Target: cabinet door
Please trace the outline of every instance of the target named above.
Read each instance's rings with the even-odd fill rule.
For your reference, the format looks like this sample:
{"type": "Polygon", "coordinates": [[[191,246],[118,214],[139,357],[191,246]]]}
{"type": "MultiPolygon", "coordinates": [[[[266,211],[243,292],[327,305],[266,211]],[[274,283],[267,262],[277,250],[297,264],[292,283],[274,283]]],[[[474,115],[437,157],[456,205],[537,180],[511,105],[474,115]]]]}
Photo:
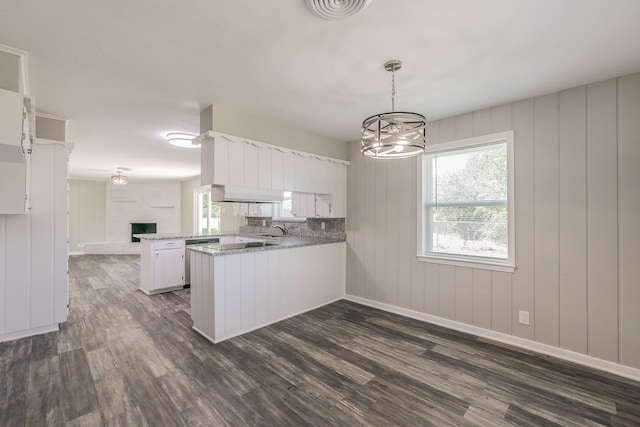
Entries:
{"type": "Polygon", "coordinates": [[[258,159],[258,188],[265,189],[272,189],[272,149],[267,147],[257,147],[258,159]]]}
{"type": "Polygon", "coordinates": [[[258,188],[259,184],[259,174],[258,151],[258,147],[248,143],[244,143],[244,186],[248,188],[258,188]]]}
{"type": "Polygon", "coordinates": [[[228,168],[228,184],[234,186],[244,186],[244,143],[236,141],[228,141],[228,157],[229,161],[228,168]]]}
{"type": "Polygon", "coordinates": [[[299,155],[295,155],[294,165],[295,189],[296,192],[310,192],[310,165],[309,158],[299,155]]]}
{"type": "Polygon", "coordinates": [[[296,191],[295,176],[295,160],[297,156],[293,153],[289,152],[285,152],[283,155],[283,186],[285,191],[296,191]]]}
{"type": "Polygon", "coordinates": [[[305,193],[294,192],[292,195],[292,216],[297,217],[304,218],[315,217],[316,202],[316,198],[315,194],[309,193],[305,193]]]}
{"type": "Polygon", "coordinates": [[[184,284],[184,271],[185,267],[184,262],[184,248],[178,248],[174,249],[167,249],[154,251],[154,264],[153,268],[154,274],[154,281],[155,289],[160,289],[172,287],[183,286],[184,284]]]}
{"type": "Polygon", "coordinates": [[[272,216],[272,204],[266,203],[249,203],[248,215],[258,217],[268,217],[272,216]]]}
{"type": "Polygon", "coordinates": [[[332,217],[332,203],[333,195],[318,195],[316,199],[316,217],[332,217]]]}
{"type": "Polygon", "coordinates": [[[19,93],[3,89],[0,89],[0,144],[21,146],[22,137],[23,111],[23,96],[19,93]]]}
{"type": "Polygon", "coordinates": [[[276,149],[271,149],[271,188],[277,190],[284,190],[284,153],[276,149]]]}
{"type": "Polygon", "coordinates": [[[344,218],[347,216],[347,202],[346,198],[347,194],[347,165],[337,163],[333,163],[332,170],[332,202],[331,217],[344,218]]]}
{"type": "Polygon", "coordinates": [[[248,203],[232,203],[232,215],[235,216],[248,216],[249,214],[249,208],[248,203]]]}

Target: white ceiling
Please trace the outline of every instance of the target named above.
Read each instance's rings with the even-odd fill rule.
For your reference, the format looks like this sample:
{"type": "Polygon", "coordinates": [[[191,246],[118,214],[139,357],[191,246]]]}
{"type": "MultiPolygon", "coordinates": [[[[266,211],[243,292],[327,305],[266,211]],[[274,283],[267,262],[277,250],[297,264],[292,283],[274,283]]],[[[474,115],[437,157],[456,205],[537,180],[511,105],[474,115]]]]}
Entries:
{"type": "Polygon", "coordinates": [[[31,94],[39,111],[68,119],[67,140],[76,144],[70,160],[71,178],[107,179],[119,166],[131,167],[130,180],[153,179],[185,179],[199,174],[199,151],[168,146],[163,136],[170,131],[199,132],[199,111],[210,104],[222,105],[262,117],[273,118],[340,141],[358,140],[362,118],[390,110],[390,76],[381,66],[387,59],[400,58],[405,65],[397,74],[397,110],[420,112],[432,120],[640,71],[640,0],[374,0],[361,14],[339,21],[322,20],[309,12],[303,0],[137,0],[133,1],[75,0],[0,0],[0,43],[29,52],[31,94]]]}

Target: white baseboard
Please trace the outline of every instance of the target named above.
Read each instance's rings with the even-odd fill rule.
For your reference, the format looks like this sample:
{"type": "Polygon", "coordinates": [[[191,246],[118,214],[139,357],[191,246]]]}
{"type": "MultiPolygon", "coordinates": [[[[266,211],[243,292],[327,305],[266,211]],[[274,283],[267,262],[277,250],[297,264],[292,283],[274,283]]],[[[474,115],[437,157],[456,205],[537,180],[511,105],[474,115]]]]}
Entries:
{"type": "Polygon", "coordinates": [[[78,251],[74,252],[68,252],[68,254],[69,256],[84,255],[84,251],[78,251]]]}
{"type": "Polygon", "coordinates": [[[32,336],[56,331],[60,330],[58,324],[54,324],[52,325],[48,325],[41,327],[29,329],[24,330],[11,333],[4,334],[0,334],[0,342],[11,341],[32,336]]]}
{"type": "Polygon", "coordinates": [[[439,317],[420,312],[351,295],[346,295],[344,299],[357,303],[418,320],[474,335],[546,355],[610,373],[640,382],[640,369],[634,368],[575,352],[526,339],[439,317]]]}

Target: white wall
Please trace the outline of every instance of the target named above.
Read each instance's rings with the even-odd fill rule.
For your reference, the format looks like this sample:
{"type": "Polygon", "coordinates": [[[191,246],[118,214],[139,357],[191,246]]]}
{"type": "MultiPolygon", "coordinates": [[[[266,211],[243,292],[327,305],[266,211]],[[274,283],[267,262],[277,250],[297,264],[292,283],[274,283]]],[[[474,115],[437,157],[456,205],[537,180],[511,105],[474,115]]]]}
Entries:
{"type": "Polygon", "coordinates": [[[640,189],[640,73],[428,123],[428,142],[441,142],[513,129],[515,133],[515,172],[516,270],[515,274],[418,262],[416,258],[416,159],[386,161],[366,159],[359,154],[359,142],[350,144],[350,167],[348,172],[349,216],[347,224],[347,294],[506,334],[634,368],[640,367],[640,189]],[[531,326],[519,325],[518,310],[530,311],[531,326]]]}
{"type": "Polygon", "coordinates": [[[194,191],[200,187],[200,177],[198,177],[190,180],[181,182],[181,233],[192,233],[194,229],[194,191]]]}
{"type": "Polygon", "coordinates": [[[181,208],[180,183],[130,183],[126,185],[114,185],[107,182],[106,193],[106,242],[130,242],[131,223],[157,223],[157,233],[169,233],[180,232],[181,226],[181,208]]]}
{"type": "Polygon", "coordinates": [[[95,242],[104,242],[106,239],[106,182],[102,181],[76,180],[69,180],[69,251],[73,253],[76,252],[82,252],[84,243],[95,242]]]}

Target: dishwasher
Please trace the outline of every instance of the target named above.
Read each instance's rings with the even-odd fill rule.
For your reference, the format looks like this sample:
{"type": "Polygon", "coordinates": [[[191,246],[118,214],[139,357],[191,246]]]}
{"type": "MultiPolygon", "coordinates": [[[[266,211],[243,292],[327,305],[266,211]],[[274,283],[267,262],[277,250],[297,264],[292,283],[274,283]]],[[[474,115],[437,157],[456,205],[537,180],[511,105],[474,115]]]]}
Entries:
{"type": "MultiPolygon", "coordinates": [[[[186,246],[194,245],[215,243],[219,243],[219,237],[213,238],[191,239],[186,240],[185,243],[186,246]]],[[[190,251],[185,249],[185,288],[190,287],[190,251]]]]}

